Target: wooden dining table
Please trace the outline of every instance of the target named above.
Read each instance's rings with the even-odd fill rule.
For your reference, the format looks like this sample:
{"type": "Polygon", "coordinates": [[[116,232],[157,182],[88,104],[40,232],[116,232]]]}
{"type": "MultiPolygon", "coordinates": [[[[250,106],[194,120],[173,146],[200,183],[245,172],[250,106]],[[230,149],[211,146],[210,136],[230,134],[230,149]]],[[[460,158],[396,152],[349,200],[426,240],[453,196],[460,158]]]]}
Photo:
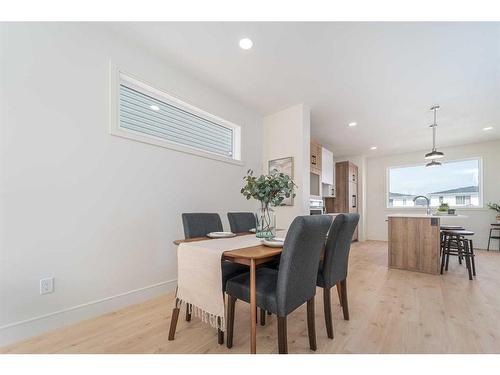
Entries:
{"type": "MultiPolygon", "coordinates": [[[[223,253],[222,259],[228,261],[235,263],[249,266],[250,274],[250,354],[256,354],[256,323],[257,319],[256,290],[256,267],[261,264],[271,261],[281,254],[283,248],[279,247],[275,248],[262,245],[255,246],[247,247],[230,250],[223,253]]],[[[178,245],[184,242],[191,242],[209,240],[209,237],[199,237],[183,240],[175,240],[174,244],[178,245]]],[[[240,233],[236,236],[252,235],[256,235],[251,233],[240,233]]]]}

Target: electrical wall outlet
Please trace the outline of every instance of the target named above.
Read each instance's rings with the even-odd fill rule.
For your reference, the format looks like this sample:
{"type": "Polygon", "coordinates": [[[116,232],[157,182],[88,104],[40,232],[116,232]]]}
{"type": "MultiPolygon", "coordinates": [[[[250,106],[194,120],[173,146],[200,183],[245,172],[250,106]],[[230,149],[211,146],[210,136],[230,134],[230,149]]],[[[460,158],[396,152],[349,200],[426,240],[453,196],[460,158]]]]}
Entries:
{"type": "Polygon", "coordinates": [[[50,278],[45,278],[40,280],[40,295],[52,293],[54,292],[54,278],[52,277],[48,277],[50,278]]]}

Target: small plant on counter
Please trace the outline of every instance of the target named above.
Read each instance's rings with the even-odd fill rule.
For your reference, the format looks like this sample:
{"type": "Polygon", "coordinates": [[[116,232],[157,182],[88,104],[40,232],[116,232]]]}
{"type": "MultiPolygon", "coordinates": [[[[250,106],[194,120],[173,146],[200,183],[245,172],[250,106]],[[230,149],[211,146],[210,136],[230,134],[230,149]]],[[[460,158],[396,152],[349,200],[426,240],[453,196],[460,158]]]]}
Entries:
{"type": "Polygon", "coordinates": [[[439,212],[444,213],[448,213],[449,209],[449,204],[447,203],[441,203],[437,210],[439,212]]]}

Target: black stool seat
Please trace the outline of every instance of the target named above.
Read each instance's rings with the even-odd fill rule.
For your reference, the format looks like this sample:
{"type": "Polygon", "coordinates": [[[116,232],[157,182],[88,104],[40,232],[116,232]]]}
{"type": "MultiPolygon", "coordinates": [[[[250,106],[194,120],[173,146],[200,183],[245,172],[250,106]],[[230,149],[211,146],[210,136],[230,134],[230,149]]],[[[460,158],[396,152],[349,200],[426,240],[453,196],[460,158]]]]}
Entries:
{"type": "Polygon", "coordinates": [[[461,226],[455,225],[441,225],[440,228],[442,230],[465,230],[465,228],[461,226]]]}
{"type": "Polygon", "coordinates": [[[466,230],[444,230],[443,232],[450,235],[461,236],[469,236],[474,235],[474,232],[466,230]]]}

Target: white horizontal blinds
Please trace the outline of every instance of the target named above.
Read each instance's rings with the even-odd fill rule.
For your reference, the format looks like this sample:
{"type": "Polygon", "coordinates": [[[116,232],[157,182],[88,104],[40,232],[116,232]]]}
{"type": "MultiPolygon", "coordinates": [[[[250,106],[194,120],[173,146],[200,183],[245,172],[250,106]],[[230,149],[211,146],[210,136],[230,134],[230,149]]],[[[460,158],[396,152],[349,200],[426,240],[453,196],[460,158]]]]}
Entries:
{"type": "Polygon", "coordinates": [[[189,111],[146,94],[138,90],[135,85],[129,85],[123,80],[120,84],[120,127],[132,131],[196,149],[227,157],[233,159],[233,129],[219,124],[211,120],[189,111]]]}

